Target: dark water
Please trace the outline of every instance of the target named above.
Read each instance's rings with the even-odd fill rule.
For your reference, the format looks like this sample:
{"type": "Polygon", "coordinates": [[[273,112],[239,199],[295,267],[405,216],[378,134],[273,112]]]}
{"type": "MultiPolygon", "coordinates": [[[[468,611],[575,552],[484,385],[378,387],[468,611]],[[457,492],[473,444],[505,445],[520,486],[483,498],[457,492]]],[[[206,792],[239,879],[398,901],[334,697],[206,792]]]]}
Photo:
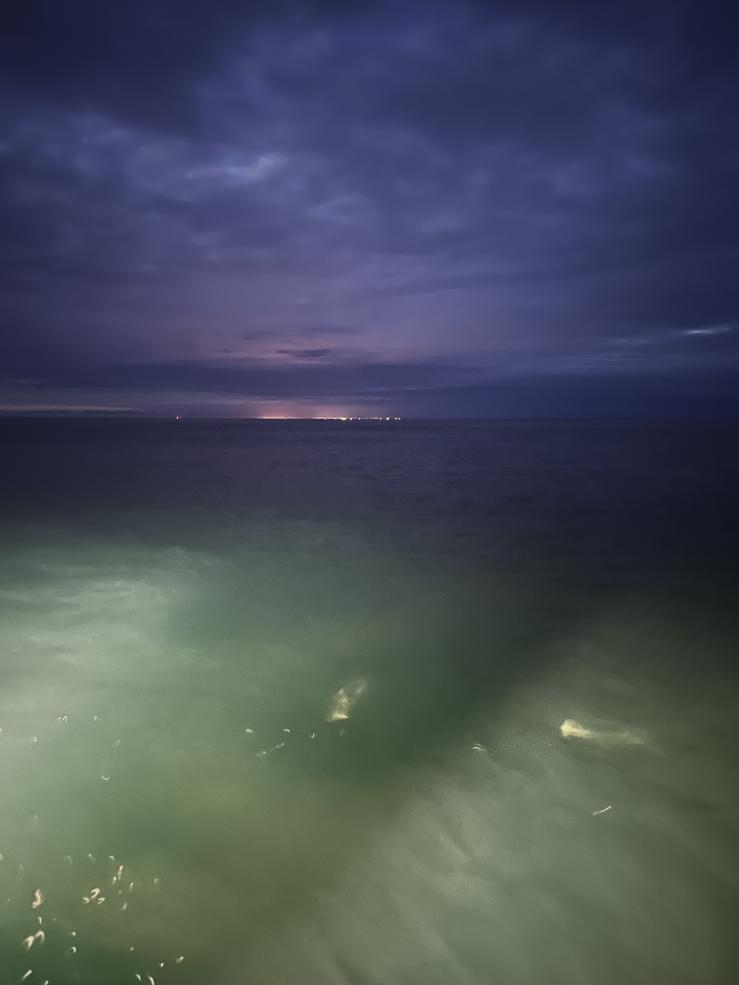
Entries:
{"type": "Polygon", "coordinates": [[[683,422],[515,422],[483,424],[175,423],[0,420],[0,794],[0,982],[96,985],[142,982],[158,985],[453,985],[617,985],[721,985],[735,980],[735,795],[739,460],[739,425],[683,422]]]}

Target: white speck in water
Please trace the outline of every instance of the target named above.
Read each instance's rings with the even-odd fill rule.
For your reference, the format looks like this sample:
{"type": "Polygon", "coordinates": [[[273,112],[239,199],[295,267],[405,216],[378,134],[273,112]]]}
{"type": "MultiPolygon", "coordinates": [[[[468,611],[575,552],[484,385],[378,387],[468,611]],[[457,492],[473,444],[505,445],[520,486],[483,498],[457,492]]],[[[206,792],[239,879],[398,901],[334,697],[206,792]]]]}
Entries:
{"type": "Polygon", "coordinates": [[[158,887],[160,883],[160,879],[159,877],[155,877],[153,881],[153,883],[154,887],[158,887]]]}
{"type": "Polygon", "coordinates": [[[110,776],[101,775],[100,778],[101,781],[106,782],[106,783],[110,781],[110,776]]]}
{"type": "Polygon", "coordinates": [[[253,730],[251,728],[247,728],[243,731],[247,734],[253,734],[253,730]]]}
{"type": "Polygon", "coordinates": [[[35,889],[33,900],[31,905],[34,910],[40,907],[44,904],[45,900],[44,893],[39,889],[35,889]]]}
{"type": "Polygon", "coordinates": [[[472,747],[472,751],[481,752],[487,752],[486,748],[482,745],[478,743],[474,743],[472,747]]]}
{"type": "Polygon", "coordinates": [[[28,969],[21,978],[19,982],[23,982],[25,981],[30,977],[32,973],[32,969],[28,969]]]}
{"type": "Polygon", "coordinates": [[[180,955],[175,959],[175,963],[177,964],[181,964],[184,960],[184,955],[180,955]]]}
{"type": "Polygon", "coordinates": [[[69,948],[69,951],[70,955],[75,955],[77,952],[77,947],[73,945],[69,948]]]}
{"type": "Polygon", "coordinates": [[[96,860],[94,856],[90,853],[88,853],[87,856],[88,860],[94,863],[96,862],[96,860]]]}
{"type": "Polygon", "coordinates": [[[288,735],[291,731],[290,728],[283,728],[283,733],[287,733],[288,735]]]}
{"type": "Polygon", "coordinates": [[[114,743],[114,747],[119,747],[121,743],[121,741],[118,737],[118,739],[116,739],[114,743]]]}
{"type": "Polygon", "coordinates": [[[34,935],[30,935],[23,939],[22,944],[28,952],[32,946],[34,942],[34,935]]]}
{"type": "Polygon", "coordinates": [[[128,906],[128,902],[126,900],[122,905],[121,909],[123,913],[124,912],[125,912],[128,906]]]}

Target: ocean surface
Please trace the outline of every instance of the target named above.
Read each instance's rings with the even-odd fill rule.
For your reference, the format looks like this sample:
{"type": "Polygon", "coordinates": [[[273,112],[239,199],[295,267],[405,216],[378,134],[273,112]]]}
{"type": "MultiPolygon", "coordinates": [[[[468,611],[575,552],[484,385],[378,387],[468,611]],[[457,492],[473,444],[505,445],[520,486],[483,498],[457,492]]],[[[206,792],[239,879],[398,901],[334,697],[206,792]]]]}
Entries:
{"type": "Polygon", "coordinates": [[[736,981],[737,655],[739,636],[739,424],[723,422],[174,422],[0,418],[0,984],[7,985],[518,985],[726,985],[736,981]]]}

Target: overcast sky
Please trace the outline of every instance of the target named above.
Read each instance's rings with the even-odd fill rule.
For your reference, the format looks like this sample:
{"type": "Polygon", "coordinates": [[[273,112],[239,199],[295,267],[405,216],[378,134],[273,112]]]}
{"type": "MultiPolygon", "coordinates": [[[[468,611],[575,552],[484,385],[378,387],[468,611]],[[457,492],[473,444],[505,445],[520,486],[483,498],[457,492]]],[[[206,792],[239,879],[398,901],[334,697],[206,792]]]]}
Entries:
{"type": "Polygon", "coordinates": [[[739,127],[736,29],[726,4],[670,2],[606,3],[531,0],[368,3],[153,0],[120,2],[12,0],[0,41],[0,408],[118,408],[156,414],[486,416],[648,413],[736,413],[739,403],[739,127]]]}

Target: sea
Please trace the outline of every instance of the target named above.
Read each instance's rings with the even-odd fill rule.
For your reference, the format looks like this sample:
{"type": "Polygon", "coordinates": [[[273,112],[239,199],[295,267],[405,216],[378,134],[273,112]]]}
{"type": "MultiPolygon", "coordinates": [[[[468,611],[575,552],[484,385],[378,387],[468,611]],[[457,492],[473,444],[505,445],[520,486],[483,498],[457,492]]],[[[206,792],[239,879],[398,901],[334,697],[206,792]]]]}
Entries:
{"type": "Polygon", "coordinates": [[[639,420],[395,421],[239,421],[0,418],[0,984],[5,985],[631,985],[729,985],[737,980],[737,660],[739,648],[739,421],[639,420]]]}

